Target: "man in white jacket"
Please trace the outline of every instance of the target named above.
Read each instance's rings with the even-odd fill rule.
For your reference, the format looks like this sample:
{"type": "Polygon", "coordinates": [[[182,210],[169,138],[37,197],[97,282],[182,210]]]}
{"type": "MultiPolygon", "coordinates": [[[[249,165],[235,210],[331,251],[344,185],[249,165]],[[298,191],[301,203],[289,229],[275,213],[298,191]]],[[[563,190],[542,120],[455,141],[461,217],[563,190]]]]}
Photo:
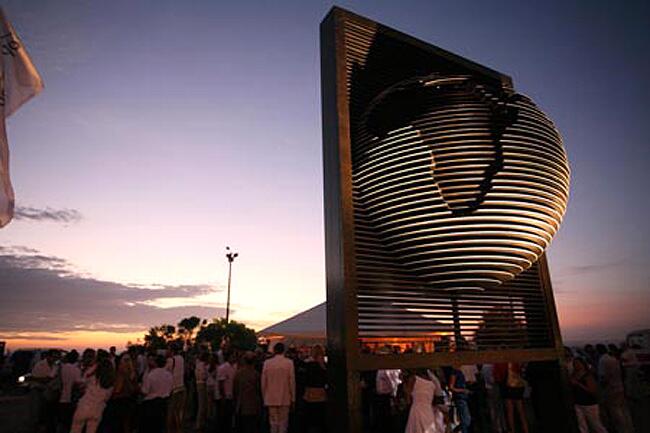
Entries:
{"type": "Polygon", "coordinates": [[[284,356],[284,352],[285,348],[283,343],[276,343],[274,347],[274,356],[264,362],[262,373],[262,390],[264,405],[268,407],[270,429],[270,433],[286,433],[288,428],[289,413],[295,402],[295,376],[294,365],[292,361],[284,356]]]}

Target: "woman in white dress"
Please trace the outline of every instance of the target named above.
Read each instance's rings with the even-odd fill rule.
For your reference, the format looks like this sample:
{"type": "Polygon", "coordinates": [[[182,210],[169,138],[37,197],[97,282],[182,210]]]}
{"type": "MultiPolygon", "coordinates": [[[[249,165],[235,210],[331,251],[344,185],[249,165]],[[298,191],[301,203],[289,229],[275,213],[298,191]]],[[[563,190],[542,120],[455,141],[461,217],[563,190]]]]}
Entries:
{"type": "Polygon", "coordinates": [[[405,392],[411,396],[412,401],[406,428],[405,433],[444,433],[444,423],[441,412],[434,410],[434,397],[440,394],[440,387],[439,382],[432,381],[427,369],[418,371],[407,379],[405,392]]]}
{"type": "Polygon", "coordinates": [[[81,433],[85,429],[85,433],[95,433],[101,420],[106,403],[112,394],[115,377],[114,364],[109,359],[103,359],[97,362],[93,375],[89,376],[85,391],[78,404],[74,414],[72,422],[71,433],[81,433]]]}

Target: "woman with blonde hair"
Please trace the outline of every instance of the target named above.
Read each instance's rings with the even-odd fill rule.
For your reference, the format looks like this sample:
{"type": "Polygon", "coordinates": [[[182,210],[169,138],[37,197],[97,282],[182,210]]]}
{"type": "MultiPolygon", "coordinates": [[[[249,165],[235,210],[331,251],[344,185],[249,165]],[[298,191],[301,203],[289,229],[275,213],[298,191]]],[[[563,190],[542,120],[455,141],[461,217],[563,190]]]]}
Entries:
{"type": "Polygon", "coordinates": [[[136,400],[139,390],[137,379],[137,374],[134,367],[132,359],[126,352],[116,359],[117,370],[114,389],[106,410],[107,421],[111,424],[111,432],[118,433],[129,433],[132,431],[133,419],[136,407],[136,400]]]}

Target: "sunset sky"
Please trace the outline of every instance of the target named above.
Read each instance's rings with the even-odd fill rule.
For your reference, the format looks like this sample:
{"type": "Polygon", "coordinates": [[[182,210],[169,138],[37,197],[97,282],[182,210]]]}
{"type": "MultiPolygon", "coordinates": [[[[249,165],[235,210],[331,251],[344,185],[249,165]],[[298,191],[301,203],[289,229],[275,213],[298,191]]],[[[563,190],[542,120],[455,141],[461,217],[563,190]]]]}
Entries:
{"type": "MultiPolygon", "coordinates": [[[[141,336],[145,328],[191,315],[210,317],[223,313],[227,275],[226,244],[240,252],[233,273],[233,318],[259,329],[325,300],[318,24],[333,4],[327,1],[258,2],[176,1],[7,0],[3,6],[44,79],[45,90],[8,120],[12,177],[18,205],[16,219],[0,232],[0,337],[12,348],[30,346],[45,347],[120,346],[141,336]]],[[[548,253],[563,334],[568,341],[622,338],[627,331],[650,326],[650,230],[649,226],[650,138],[650,7],[648,2],[562,1],[545,2],[493,1],[340,1],[347,8],[512,76],[517,90],[532,97],[555,122],[564,138],[572,169],[572,187],[568,213],[548,253]]]]}

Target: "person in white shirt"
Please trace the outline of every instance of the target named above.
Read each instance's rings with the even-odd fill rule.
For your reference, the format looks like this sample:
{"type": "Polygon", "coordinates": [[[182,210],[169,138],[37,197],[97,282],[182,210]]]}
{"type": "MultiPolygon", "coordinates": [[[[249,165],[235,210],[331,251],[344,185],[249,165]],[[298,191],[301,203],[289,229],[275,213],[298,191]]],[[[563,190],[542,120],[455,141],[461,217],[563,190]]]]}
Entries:
{"type": "Polygon", "coordinates": [[[77,362],[80,354],[75,350],[73,350],[65,356],[64,361],[60,366],[61,384],[61,394],[59,400],[58,421],[63,427],[66,432],[70,430],[75,407],[72,401],[72,395],[73,389],[83,383],[82,374],[77,362]]]}
{"type": "Polygon", "coordinates": [[[601,396],[605,414],[614,426],[617,433],[634,433],[634,428],[630,414],[627,407],[620,363],[615,357],[609,354],[606,347],[602,344],[597,344],[596,349],[600,357],[598,363],[598,376],[602,391],[601,396]]]}
{"type": "Polygon", "coordinates": [[[399,369],[387,369],[385,370],[378,370],[376,378],[376,392],[375,409],[377,416],[377,422],[379,427],[382,432],[389,432],[393,431],[392,406],[395,398],[397,394],[398,388],[401,382],[399,369]]]}
{"type": "Polygon", "coordinates": [[[40,428],[50,432],[54,431],[56,427],[56,414],[58,407],[58,393],[59,389],[57,376],[59,367],[55,364],[60,353],[53,349],[46,352],[43,357],[33,367],[30,381],[33,402],[37,416],[37,421],[40,428]]]}
{"type": "Polygon", "coordinates": [[[262,373],[262,392],[264,403],[268,408],[270,429],[270,433],[286,433],[288,428],[289,415],[290,409],[295,403],[295,374],[294,365],[292,361],[284,356],[284,352],[285,348],[283,343],[279,342],[274,345],[274,356],[264,362],[262,373]]]}
{"type": "Polygon", "coordinates": [[[166,361],[162,355],[150,355],[148,358],[149,369],[148,373],[144,375],[141,391],[144,395],[144,400],[141,407],[142,411],[140,430],[143,433],[163,433],[165,428],[165,415],[167,407],[167,402],[172,392],[173,386],[173,376],[171,372],[165,368],[166,361]]]}
{"type": "Polygon", "coordinates": [[[33,368],[31,373],[31,377],[40,383],[46,383],[56,376],[57,372],[58,372],[56,362],[58,354],[57,350],[49,350],[45,355],[45,357],[36,363],[33,368]]]}
{"type": "Polygon", "coordinates": [[[81,433],[85,430],[86,433],[95,433],[101,419],[106,403],[112,394],[115,377],[115,371],[111,361],[106,359],[97,362],[95,373],[87,385],[84,394],[78,404],[73,417],[70,433],[81,433]]]}
{"type": "Polygon", "coordinates": [[[167,414],[167,433],[182,433],[183,413],[185,402],[185,396],[184,375],[185,371],[184,364],[184,358],[180,353],[180,349],[175,343],[168,348],[168,356],[166,366],[167,370],[171,372],[173,376],[173,387],[171,395],[169,399],[167,414]]]}
{"type": "Polygon", "coordinates": [[[197,406],[196,425],[196,429],[200,431],[203,430],[206,419],[207,411],[207,398],[208,398],[206,385],[208,373],[209,354],[206,352],[202,352],[199,356],[195,363],[195,370],[194,368],[197,394],[197,406]]]}
{"type": "Polygon", "coordinates": [[[477,367],[474,363],[470,365],[463,365],[459,368],[465,377],[466,383],[469,385],[476,384],[477,380],[477,376],[479,372],[477,367]]]}
{"type": "Polygon", "coordinates": [[[217,384],[221,398],[219,403],[218,414],[219,423],[225,433],[231,432],[233,412],[233,387],[236,370],[234,366],[234,355],[226,353],[224,357],[226,361],[217,368],[217,384]]]}

